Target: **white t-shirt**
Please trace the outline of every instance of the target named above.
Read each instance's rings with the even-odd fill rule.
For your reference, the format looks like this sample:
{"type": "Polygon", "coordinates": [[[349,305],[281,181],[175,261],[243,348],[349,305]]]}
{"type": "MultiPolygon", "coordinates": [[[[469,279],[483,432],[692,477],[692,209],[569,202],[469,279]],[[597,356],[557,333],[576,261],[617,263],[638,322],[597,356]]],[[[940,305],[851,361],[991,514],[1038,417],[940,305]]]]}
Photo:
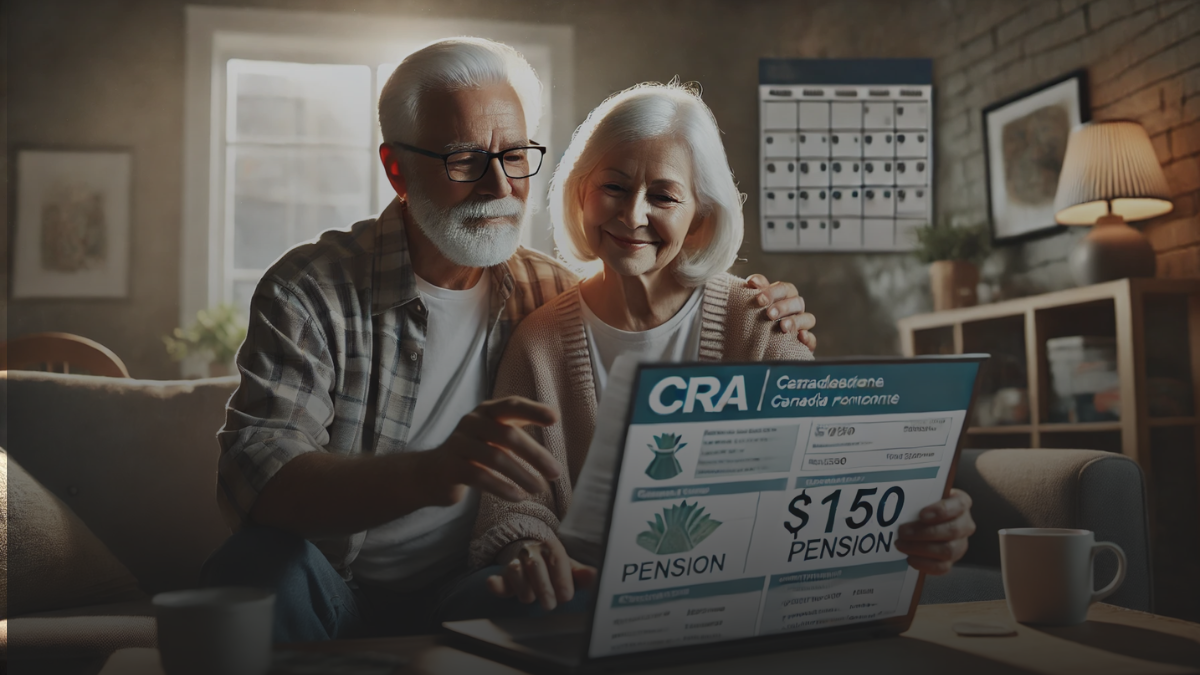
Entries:
{"type": "MultiPolygon", "coordinates": [[[[462,418],[487,398],[488,390],[485,354],[488,329],[491,285],[490,276],[486,271],[474,288],[458,291],[437,287],[418,277],[415,282],[428,311],[427,335],[407,452],[434,449],[447,439],[462,418]]],[[[450,507],[426,507],[368,531],[362,547],[351,567],[355,575],[365,580],[400,590],[413,590],[444,574],[454,565],[461,563],[468,545],[478,504],[478,493],[471,489],[462,501],[450,507]]]]}
{"type": "Polygon", "coordinates": [[[661,325],[645,331],[624,331],[608,325],[595,315],[585,301],[581,302],[586,336],[588,341],[597,395],[601,397],[607,382],[608,371],[617,357],[626,353],[634,354],[644,361],[672,361],[695,360],[699,355],[701,312],[703,289],[697,288],[676,315],[661,325]]]}

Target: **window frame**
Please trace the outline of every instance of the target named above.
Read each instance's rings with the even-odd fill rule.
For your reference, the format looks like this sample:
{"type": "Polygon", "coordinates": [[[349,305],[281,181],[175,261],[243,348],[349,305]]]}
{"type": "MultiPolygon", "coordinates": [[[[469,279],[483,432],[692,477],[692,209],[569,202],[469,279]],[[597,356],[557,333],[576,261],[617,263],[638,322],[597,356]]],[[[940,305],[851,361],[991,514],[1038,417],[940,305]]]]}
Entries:
{"type": "MultiPolygon", "coordinates": [[[[552,252],[552,235],[545,206],[549,179],[569,141],[573,128],[574,30],[572,26],[493,21],[357,15],[295,11],[186,6],[186,19],[183,199],[180,275],[179,326],[191,325],[198,311],[232,299],[232,284],[224,272],[231,252],[226,192],[231,176],[226,149],[226,117],[228,109],[227,61],[239,59],[306,63],[367,65],[371,70],[373,87],[378,91],[378,65],[399,62],[408,52],[435,39],[461,35],[481,36],[513,45],[528,58],[544,84],[542,123],[535,140],[548,148],[546,162],[531,183],[530,201],[536,205],[525,244],[545,252],[552,252]]],[[[206,366],[192,359],[181,364],[184,376],[203,375],[206,366]]],[[[380,187],[373,172],[370,187],[372,209],[380,203],[380,187]]],[[[381,140],[373,108],[371,124],[375,145],[381,140]]],[[[346,227],[352,223],[330,223],[328,227],[346,227]]]]}

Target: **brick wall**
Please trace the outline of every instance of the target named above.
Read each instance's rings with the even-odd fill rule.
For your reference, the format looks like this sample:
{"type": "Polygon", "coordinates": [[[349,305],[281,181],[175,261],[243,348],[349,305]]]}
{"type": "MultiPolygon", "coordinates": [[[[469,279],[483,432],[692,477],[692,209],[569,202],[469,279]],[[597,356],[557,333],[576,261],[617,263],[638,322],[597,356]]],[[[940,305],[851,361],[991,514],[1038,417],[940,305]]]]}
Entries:
{"type": "MultiPolygon", "coordinates": [[[[1139,0],[846,0],[825,3],[772,0],[775,28],[750,49],[755,57],[803,58],[922,57],[934,59],[936,110],[936,215],[956,225],[987,222],[987,199],[981,110],[988,105],[1078,69],[1087,69],[1093,119],[1132,118],[1147,126],[1173,190],[1175,211],[1154,221],[1139,224],[1158,252],[1160,276],[1200,278],[1200,61],[1200,2],[1139,0]]],[[[825,355],[897,353],[899,347],[894,323],[899,317],[930,310],[927,267],[904,254],[762,254],[756,228],[748,228],[740,273],[758,272],[797,284],[818,317],[825,355]]],[[[986,302],[1075,287],[1065,259],[1089,228],[1068,228],[1063,233],[998,248],[984,266],[980,300],[986,302]]],[[[743,190],[754,195],[757,154],[752,146],[731,140],[754,134],[755,108],[738,98],[737,108],[723,98],[707,97],[728,136],[727,149],[743,190]]],[[[757,222],[757,203],[752,198],[746,206],[747,223],[757,222]]],[[[753,80],[733,92],[749,100],[753,95],[753,80]]],[[[701,74],[707,93],[724,84],[701,74]]]]}
{"type": "MultiPolygon", "coordinates": [[[[1163,277],[1200,278],[1200,2],[1139,0],[912,0],[905,2],[849,0],[817,9],[780,56],[831,57],[933,57],[937,104],[936,214],[957,225],[987,221],[987,203],[982,108],[1077,69],[1087,69],[1092,119],[1134,119],[1146,127],[1168,179],[1175,208],[1171,214],[1140,224],[1158,253],[1158,275],[1163,277]]],[[[838,258],[826,255],[804,257],[801,284],[821,320],[836,325],[820,334],[835,344],[851,331],[843,323],[881,331],[885,319],[928,309],[925,269],[905,256],[858,255],[838,258]],[[859,304],[855,280],[866,289],[871,302],[859,304]],[[837,295],[838,303],[822,303],[825,294],[837,295]],[[834,278],[836,285],[820,287],[824,278],[834,278]]],[[[1186,440],[1156,442],[1155,457],[1160,466],[1152,489],[1158,498],[1154,549],[1157,611],[1197,620],[1195,541],[1171,533],[1186,530],[1173,519],[1190,517],[1167,511],[1167,494],[1192,494],[1195,469],[1186,440]]],[[[1088,228],[1069,228],[1061,234],[998,248],[984,267],[987,301],[1073,287],[1065,258],[1088,228]]]]}
{"type": "MultiPolygon", "coordinates": [[[[1088,70],[1092,119],[1134,119],[1146,126],[1168,179],[1175,211],[1141,225],[1158,254],[1158,276],[1200,278],[1200,2],[1188,1],[1120,0],[1042,0],[1031,3],[955,3],[958,14],[942,24],[947,34],[954,36],[949,50],[934,61],[939,97],[939,213],[955,222],[976,221],[986,217],[981,107],[1079,67],[1088,70]]],[[[1063,278],[1063,259],[1080,232],[1024,245],[1016,255],[1002,255],[988,266],[988,276],[1004,295],[1057,286],[1063,278]]]]}

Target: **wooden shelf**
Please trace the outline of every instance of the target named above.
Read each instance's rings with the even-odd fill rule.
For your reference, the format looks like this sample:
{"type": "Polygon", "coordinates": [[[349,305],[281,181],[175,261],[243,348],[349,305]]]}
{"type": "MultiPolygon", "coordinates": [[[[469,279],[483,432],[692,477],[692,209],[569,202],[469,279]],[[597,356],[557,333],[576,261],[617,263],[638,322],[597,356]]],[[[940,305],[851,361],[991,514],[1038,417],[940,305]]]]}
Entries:
{"type": "Polygon", "coordinates": [[[1195,428],[1197,462],[1200,466],[1200,280],[1124,279],[1115,281],[966,308],[907,316],[896,321],[904,354],[989,351],[994,357],[985,365],[986,375],[1003,382],[993,386],[1025,388],[1031,413],[1029,424],[968,428],[968,433],[976,437],[1029,434],[1028,447],[1051,447],[1071,440],[1068,434],[1096,434],[1089,442],[1108,444],[1108,437],[1119,433],[1119,451],[1139,462],[1151,476],[1150,429],[1195,428]],[[1120,421],[1085,423],[1045,423],[1055,402],[1046,343],[1050,338],[1085,335],[1115,338],[1120,421]],[[1166,375],[1191,382],[1195,414],[1158,418],[1149,417],[1147,379],[1166,375]],[[1168,351],[1179,366],[1163,365],[1168,351]]]}
{"type": "Polygon", "coordinates": [[[1190,280],[1154,279],[1122,279],[1090,286],[1081,287],[972,307],[913,315],[899,319],[897,323],[902,332],[932,328],[1010,316],[1020,316],[1031,310],[1059,307],[1142,294],[1195,294],[1200,283],[1190,280]]]}
{"type": "Polygon", "coordinates": [[[1200,424],[1200,418],[1196,417],[1165,417],[1157,418],[1151,417],[1148,422],[1150,427],[1190,426],[1196,425],[1200,424]]]}
{"type": "MultiPolygon", "coordinates": [[[[1045,423],[1035,426],[1039,432],[1060,433],[1118,432],[1122,430],[1122,424],[1118,421],[1106,421],[1104,422],[1076,423],[1045,423]]],[[[979,435],[1024,434],[1031,433],[1035,427],[1028,424],[1021,425],[1003,425],[986,427],[980,426],[973,426],[968,428],[967,433],[979,435]]],[[[1163,418],[1160,422],[1151,426],[1185,426],[1198,423],[1195,418],[1163,418]]]]}
{"type": "MultiPolygon", "coordinates": [[[[1200,514],[1172,513],[1171,495],[1194,494],[1200,487],[1200,280],[1168,279],[1126,279],[971,307],[904,317],[896,322],[904,355],[986,352],[993,356],[980,367],[981,391],[1023,390],[1029,411],[1028,424],[968,427],[967,448],[1085,448],[1125,454],[1142,466],[1148,495],[1150,532],[1159,532],[1160,513],[1170,513],[1167,521],[1180,530],[1155,538],[1155,546],[1171,551],[1163,559],[1194,560],[1193,552],[1175,541],[1194,542],[1200,535],[1200,514]],[[1055,368],[1046,344],[1051,339],[1075,336],[1111,338],[1117,389],[1107,403],[1120,420],[1082,423],[1047,423],[1059,406],[1053,380],[1055,368]],[[1151,417],[1150,399],[1162,391],[1151,386],[1161,377],[1189,384],[1193,409],[1176,409],[1180,416],[1151,417]],[[1155,471],[1154,462],[1164,462],[1163,471],[1155,471]]],[[[1193,575],[1200,580],[1200,564],[1193,575]]]]}
{"type": "Polygon", "coordinates": [[[968,427],[967,434],[987,435],[1002,434],[1028,434],[1032,432],[1032,425],[1002,425],[998,426],[984,427],[980,426],[968,427]]]}
{"type": "Polygon", "coordinates": [[[1121,421],[1106,421],[1102,422],[1072,423],[1047,423],[1037,425],[1040,432],[1090,432],[1121,431],[1123,427],[1121,421]]]}

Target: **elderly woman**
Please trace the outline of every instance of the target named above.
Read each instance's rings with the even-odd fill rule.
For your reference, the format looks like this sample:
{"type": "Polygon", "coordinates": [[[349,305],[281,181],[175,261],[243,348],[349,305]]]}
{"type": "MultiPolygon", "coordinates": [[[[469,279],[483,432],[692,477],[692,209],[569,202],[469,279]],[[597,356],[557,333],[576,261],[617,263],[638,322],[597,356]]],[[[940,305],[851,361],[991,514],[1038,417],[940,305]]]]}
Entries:
{"type": "Polygon", "coordinates": [[[610,97],[594,111],[576,133],[553,180],[549,202],[559,248],[570,261],[599,268],[592,276],[527,317],[512,337],[500,365],[495,396],[520,395],[560,409],[560,421],[549,427],[528,429],[566,469],[548,491],[516,504],[483,495],[470,552],[473,566],[502,565],[500,573],[487,579],[490,591],[549,609],[572,598],[576,585],[589,585],[596,571],[569,559],[554,532],[571,503],[572,487],[581,472],[596,422],[597,401],[616,356],[631,352],[648,361],[671,360],[743,361],[812,359],[812,353],[791,334],[778,331],[751,306],[752,291],[743,280],[725,273],[737,255],[743,236],[742,197],[733,181],[714,116],[695,91],[677,83],[640,85],[610,97]]]}

